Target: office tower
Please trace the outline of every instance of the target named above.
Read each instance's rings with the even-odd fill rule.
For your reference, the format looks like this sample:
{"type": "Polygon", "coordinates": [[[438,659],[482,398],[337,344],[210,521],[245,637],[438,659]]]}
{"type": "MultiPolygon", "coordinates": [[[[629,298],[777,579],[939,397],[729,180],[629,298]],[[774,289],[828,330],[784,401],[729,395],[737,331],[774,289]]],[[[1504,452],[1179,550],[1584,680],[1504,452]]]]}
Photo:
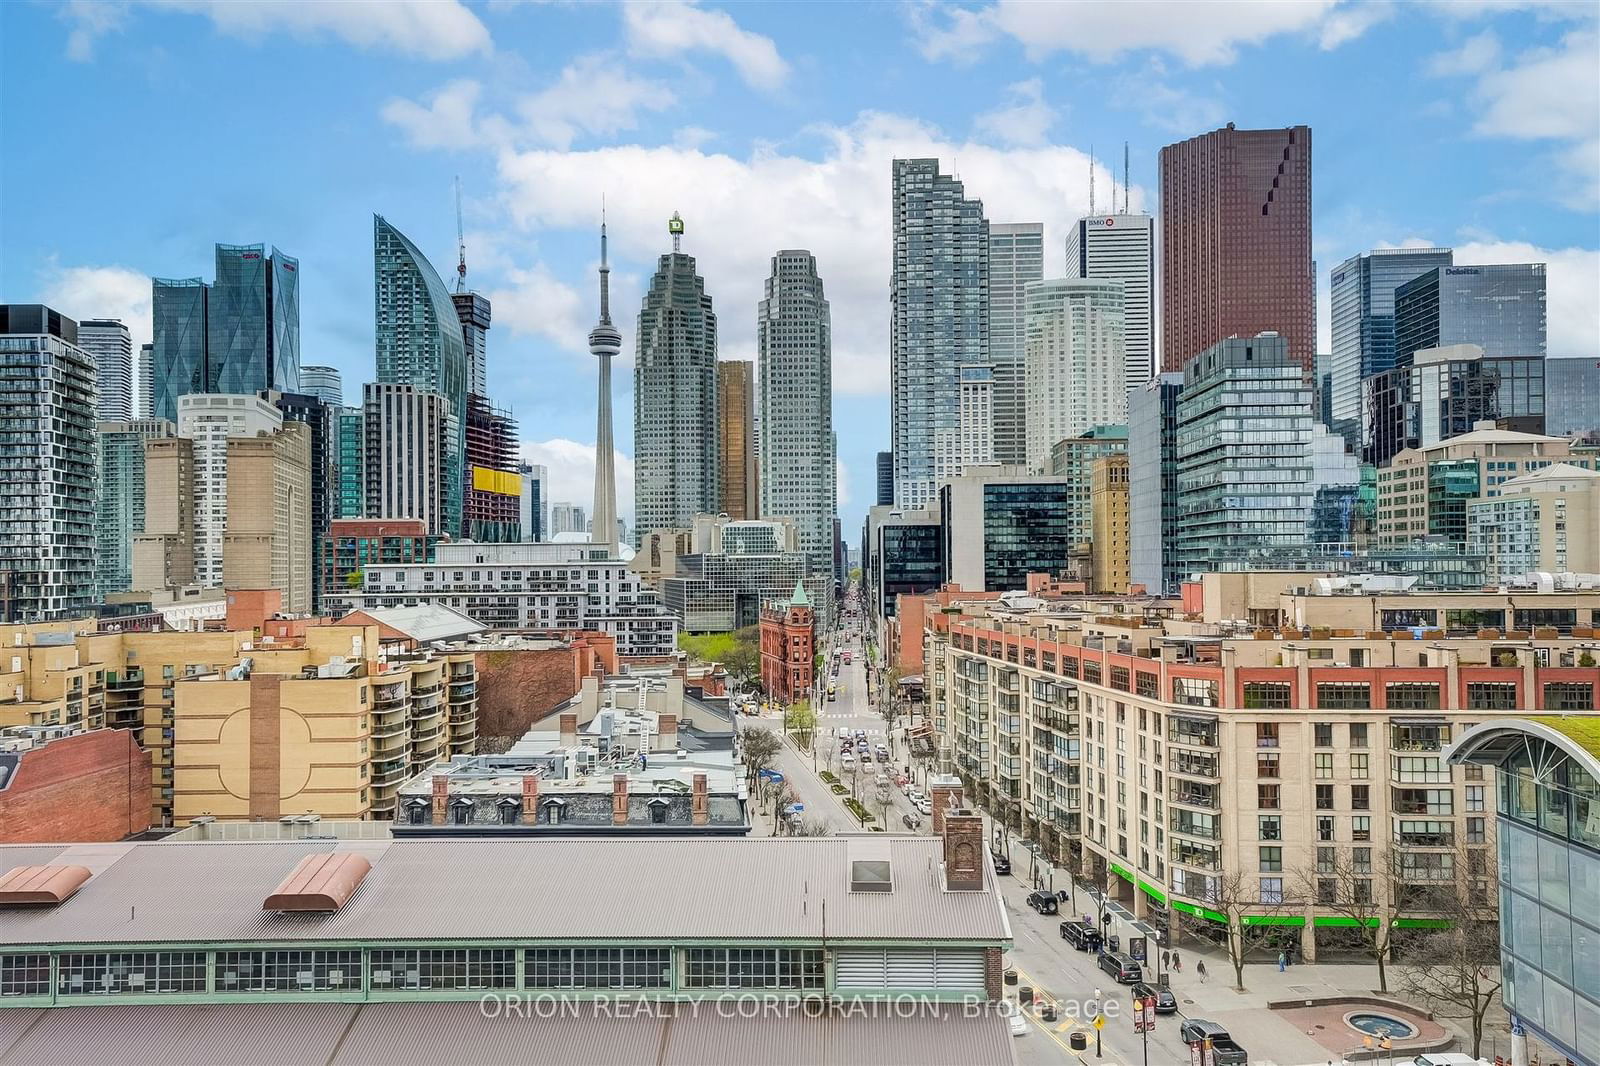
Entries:
{"type": "Polygon", "coordinates": [[[436,392],[408,384],[366,383],[362,408],[365,517],[404,517],[424,520],[429,536],[453,536],[448,497],[449,470],[454,460],[450,447],[452,435],[450,402],[436,392]]]}
{"type": "Polygon", "coordinates": [[[1359,445],[1362,410],[1362,381],[1394,368],[1396,349],[1395,322],[1395,290],[1420,274],[1452,263],[1453,253],[1448,249],[1381,249],[1349,258],[1330,274],[1331,360],[1331,387],[1324,401],[1330,410],[1330,428],[1342,433],[1354,448],[1359,445]]]}
{"type": "Polygon", "coordinates": [[[466,441],[466,456],[470,477],[466,490],[464,525],[466,539],[479,542],[517,542],[525,538],[520,523],[521,476],[518,467],[518,433],[516,420],[507,413],[493,408],[486,398],[475,394],[468,397],[466,441]]]}
{"type": "Polygon", "coordinates": [[[1313,427],[1311,392],[1302,363],[1290,352],[1287,337],[1266,333],[1246,338],[1229,338],[1204,351],[1187,364],[1176,413],[1178,497],[1178,565],[1184,574],[1217,570],[1220,560],[1304,545],[1316,480],[1309,448],[1313,427]]]}
{"type": "Polygon", "coordinates": [[[1128,383],[1125,376],[1125,294],[1120,282],[1102,279],[1052,280],[1033,283],[1027,289],[1027,467],[1036,473],[1048,470],[1051,448],[1062,439],[1077,437],[1095,425],[1126,424],[1128,383]]]}
{"type": "Polygon", "coordinates": [[[280,589],[285,612],[308,612],[314,610],[315,596],[312,514],[311,425],[287,420],[279,432],[227,441],[226,523],[222,556],[222,587],[229,589],[280,589]]]}
{"type": "Polygon", "coordinates": [[[954,582],[969,591],[1005,591],[1026,589],[1028,573],[1056,573],[1065,568],[1073,541],[1066,509],[1068,486],[1063,478],[1028,475],[1019,467],[994,466],[974,469],[945,481],[939,491],[944,569],[943,582],[954,582]]]}
{"type": "Polygon", "coordinates": [[[95,602],[95,557],[96,455],[94,427],[96,402],[94,361],[77,343],[78,323],[45,305],[0,305],[0,427],[0,468],[5,474],[6,505],[0,509],[0,622],[69,617],[83,612],[95,602]]]}
{"type": "Polygon", "coordinates": [[[945,539],[938,507],[908,511],[888,504],[869,508],[864,531],[863,581],[868,613],[875,623],[896,616],[899,597],[936,590],[945,579],[945,539]]]}
{"type": "MultiPolygon", "coordinates": [[[[280,393],[268,391],[261,394],[278,408],[285,422],[299,422],[308,426],[310,454],[307,474],[310,499],[312,560],[320,558],[331,522],[339,510],[338,453],[339,445],[338,408],[329,406],[316,396],[302,393],[280,393]]],[[[314,583],[311,587],[312,610],[320,610],[320,589],[314,583]]]]}
{"type": "MultiPolygon", "coordinates": [[[[369,475],[367,494],[369,516],[425,518],[432,532],[460,536],[464,500],[466,400],[468,393],[468,363],[463,328],[450,292],[421,251],[381,216],[374,215],[376,362],[378,383],[432,393],[443,400],[443,422],[438,427],[442,457],[433,461],[434,447],[414,436],[415,429],[367,427],[367,441],[381,440],[420,461],[426,452],[429,461],[415,465],[401,482],[386,481],[384,486],[374,486],[369,475]],[[427,469],[441,483],[424,491],[420,483],[410,482],[411,488],[401,491],[398,486],[427,469]],[[408,499],[428,511],[370,510],[376,496],[392,506],[405,506],[408,499]]],[[[383,408],[393,413],[406,405],[432,422],[431,405],[417,397],[402,399],[400,392],[387,392],[383,408]]],[[[372,470],[374,457],[369,448],[368,469],[372,470]]]]}
{"type": "Polygon", "coordinates": [[[1546,430],[1546,359],[1541,355],[1488,357],[1482,348],[1469,343],[1407,352],[1404,363],[1364,381],[1362,460],[1381,467],[1404,449],[1423,448],[1473,430],[1479,422],[1492,422],[1507,430],[1540,434],[1546,430]]]}
{"type": "Polygon", "coordinates": [[[717,373],[717,319],[693,257],[679,251],[683,222],[675,216],[668,226],[674,242],[673,252],[661,255],[638,318],[637,353],[634,371],[635,497],[635,539],[640,531],[687,526],[695,515],[719,509],[719,424],[717,373]]]}
{"type": "Polygon", "coordinates": [[[491,305],[489,300],[479,293],[458,291],[450,294],[461,326],[467,362],[467,390],[471,395],[487,395],[487,335],[491,322],[491,305]]]}
{"type": "Polygon", "coordinates": [[[137,419],[144,419],[154,417],[154,393],[153,344],[145,343],[140,346],[136,364],[136,379],[134,387],[135,407],[133,416],[137,419]]]}
{"type": "Polygon", "coordinates": [[[754,435],[756,419],[756,387],[753,363],[748,361],[720,361],[717,367],[718,383],[720,482],[719,511],[736,520],[754,520],[759,508],[759,462],[754,435]]]}
{"type": "MultiPolygon", "coordinates": [[[[258,395],[193,394],[178,398],[177,436],[191,443],[194,467],[194,583],[207,588],[223,587],[223,544],[228,524],[227,499],[229,476],[229,440],[251,438],[280,431],[284,417],[273,401],[258,395]]],[[[146,497],[163,490],[149,485],[146,497]]]]}
{"type": "Polygon", "coordinates": [[[301,393],[315,397],[330,408],[338,408],[344,405],[341,372],[333,367],[308,365],[300,367],[301,393]]]}
{"type": "Polygon", "coordinates": [[[93,357],[96,369],[96,383],[98,399],[97,418],[101,421],[126,421],[134,417],[134,372],[131,336],[127,326],[119,320],[96,319],[79,321],[79,347],[93,357]]]}
{"type": "Polygon", "coordinates": [[[1124,425],[1100,425],[1089,429],[1079,436],[1061,439],[1052,446],[1045,469],[1038,471],[1063,480],[1067,488],[1063,497],[1068,543],[1088,542],[1092,536],[1092,511],[1091,476],[1094,462],[1100,458],[1125,453],[1128,448],[1128,427],[1124,425]]]}
{"type": "Polygon", "coordinates": [[[337,518],[356,518],[365,516],[365,490],[366,468],[364,457],[365,441],[363,409],[359,407],[342,407],[336,411],[336,444],[337,518]]]}
{"type": "Polygon", "coordinates": [[[176,421],[179,396],[199,393],[245,394],[267,390],[298,392],[300,366],[298,261],[274,247],[269,254],[265,245],[215,245],[215,282],[208,284],[201,279],[153,279],[152,402],[155,416],[176,421]]]}
{"type": "Polygon", "coordinates": [[[536,542],[548,539],[550,535],[548,514],[549,478],[548,468],[544,465],[523,463],[518,467],[522,478],[521,495],[519,506],[519,520],[523,541],[536,542]]]}
{"type": "Polygon", "coordinates": [[[795,528],[788,519],[768,521],[733,521],[718,515],[696,515],[689,551],[675,556],[673,571],[660,581],[662,603],[687,632],[727,632],[758,623],[762,603],[787,595],[802,584],[825,625],[827,616],[822,605],[832,602],[832,556],[820,567],[813,564],[809,555],[798,548],[795,528]]]}
{"type": "Polygon", "coordinates": [[[970,365],[959,367],[958,375],[957,431],[954,435],[946,434],[936,440],[934,459],[935,469],[949,472],[940,479],[970,467],[995,463],[996,397],[997,393],[996,368],[991,365],[970,365]]]}
{"type": "Polygon", "coordinates": [[[1600,433],[1600,359],[1592,357],[1577,358],[1547,358],[1544,363],[1546,396],[1545,431],[1553,435],[1576,435],[1600,433]]]}
{"type": "Polygon", "coordinates": [[[1286,340],[1290,359],[1309,369],[1315,349],[1315,281],[1312,255],[1311,176],[1311,130],[1304,125],[1272,130],[1240,130],[1232,125],[1164,148],[1160,151],[1161,193],[1161,244],[1162,370],[1181,371],[1192,357],[1229,337],[1252,337],[1259,332],[1276,331],[1286,340]]]}
{"type": "Polygon", "coordinates": [[[1177,520],[1176,407],[1183,385],[1183,374],[1162,373],[1129,394],[1128,450],[1130,474],[1130,582],[1145,586],[1147,593],[1158,597],[1177,594],[1177,520]]]}
{"type": "Polygon", "coordinates": [[[144,532],[146,501],[145,441],[154,439],[173,438],[177,427],[162,418],[136,420],[99,422],[96,426],[98,445],[98,494],[96,512],[97,557],[96,564],[98,592],[101,597],[129,590],[132,586],[134,537],[144,532]]]}
{"type": "Polygon", "coordinates": [[[597,363],[597,421],[593,509],[599,520],[609,558],[619,556],[618,541],[611,540],[613,528],[616,524],[615,452],[613,430],[612,372],[614,359],[621,349],[621,334],[611,321],[609,310],[609,274],[606,225],[601,221],[601,260],[599,268],[599,317],[589,336],[590,351],[597,363]]]}
{"type": "Polygon", "coordinates": [[[892,220],[894,236],[891,282],[891,429],[895,470],[895,503],[906,508],[923,508],[933,503],[939,481],[960,472],[965,462],[959,447],[962,367],[989,366],[989,229],[981,201],[967,199],[961,180],[939,173],[938,159],[895,159],[892,174],[892,220]]]}
{"type": "Polygon", "coordinates": [[[1096,459],[1091,465],[1091,553],[1094,590],[1102,594],[1128,595],[1130,562],[1129,461],[1125,452],[1096,459]]]}
{"type": "Polygon", "coordinates": [[[1395,289],[1395,366],[1409,365],[1416,351],[1469,343],[1480,347],[1485,357],[1546,356],[1546,267],[1544,263],[1470,266],[1442,266],[1419,273],[1395,289]]]}
{"type": "Polygon", "coordinates": [[[1124,328],[1125,374],[1129,390],[1142,386],[1155,371],[1154,287],[1155,267],[1155,222],[1151,214],[1111,214],[1081,217],[1070,229],[1066,245],[1066,277],[1121,281],[1124,293],[1124,328]]]}
{"type": "Polygon", "coordinates": [[[893,451],[881,451],[876,454],[876,490],[875,505],[893,505],[894,475],[893,451]]]}
{"type": "Polygon", "coordinates": [[[557,502],[551,504],[550,534],[551,538],[564,533],[587,533],[589,526],[587,513],[581,505],[557,502]]]}
{"type": "MultiPolygon", "coordinates": [[[[836,460],[832,416],[831,373],[831,313],[814,255],[804,250],[781,250],[774,258],[757,314],[757,344],[760,363],[760,417],[765,443],[760,455],[760,513],[763,518],[789,517],[795,522],[799,550],[807,554],[815,571],[825,571],[832,557],[833,521],[837,509],[836,460]]],[[[831,598],[819,601],[825,619],[831,598]]]]}
{"type": "Polygon", "coordinates": [[[995,461],[1014,466],[1026,462],[1026,405],[1024,401],[1025,323],[1025,286],[1043,278],[1043,223],[991,223],[989,229],[989,345],[995,380],[993,445],[995,461]]]}

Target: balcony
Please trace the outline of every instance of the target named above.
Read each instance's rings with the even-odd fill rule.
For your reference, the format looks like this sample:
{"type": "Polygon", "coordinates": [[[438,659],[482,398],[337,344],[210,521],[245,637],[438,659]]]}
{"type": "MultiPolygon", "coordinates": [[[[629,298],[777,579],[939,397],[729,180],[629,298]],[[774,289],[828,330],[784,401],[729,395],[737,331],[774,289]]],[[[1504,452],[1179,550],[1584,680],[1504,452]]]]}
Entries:
{"type": "Polygon", "coordinates": [[[107,686],[108,691],[115,692],[138,691],[144,688],[144,676],[141,670],[122,675],[113,680],[108,681],[107,686]]]}
{"type": "Polygon", "coordinates": [[[1391,756],[1391,782],[1395,784],[1449,784],[1452,779],[1451,769],[1442,766],[1439,756],[1391,756]]]}
{"type": "Polygon", "coordinates": [[[1181,782],[1175,782],[1171,794],[1171,802],[1185,806],[1210,810],[1218,809],[1218,791],[1215,787],[1205,788],[1181,782]]]}
{"type": "Polygon", "coordinates": [[[1186,751],[1179,749],[1169,749],[1169,769],[1171,773],[1192,777],[1214,779],[1218,777],[1218,758],[1214,755],[1186,751]]]}
{"type": "Polygon", "coordinates": [[[435,684],[424,686],[415,686],[411,689],[413,698],[428,696],[438,694],[442,688],[441,684],[435,683],[435,684]]]}
{"type": "Polygon", "coordinates": [[[371,781],[374,786],[381,785],[396,785],[405,780],[408,770],[409,760],[404,757],[380,761],[373,761],[371,768],[371,781]]]}

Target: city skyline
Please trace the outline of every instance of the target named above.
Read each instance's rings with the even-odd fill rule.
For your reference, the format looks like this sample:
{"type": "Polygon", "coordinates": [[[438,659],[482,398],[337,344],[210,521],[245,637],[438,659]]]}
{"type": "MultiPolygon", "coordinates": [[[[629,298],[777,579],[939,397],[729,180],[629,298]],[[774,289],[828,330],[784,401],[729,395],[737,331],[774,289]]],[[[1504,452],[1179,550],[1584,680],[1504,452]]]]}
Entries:
{"type": "MultiPolygon", "coordinates": [[[[567,402],[593,375],[585,348],[597,186],[611,194],[615,298],[632,310],[659,247],[659,220],[677,208],[696,221],[695,251],[727,321],[718,342],[722,358],[754,358],[753,312],[767,259],[781,247],[810,247],[832,287],[841,510],[848,530],[871,502],[886,396],[887,173],[894,156],[938,156],[997,219],[1036,218],[1045,222],[1045,277],[1060,276],[1067,225],[1088,209],[1088,145],[1096,143],[1099,190],[1121,180],[1120,142],[1131,140],[1131,209],[1153,210],[1158,149],[1233,121],[1249,129],[1303,121],[1318,132],[1314,229],[1321,337],[1328,337],[1327,276],[1336,264],[1389,243],[1455,247],[1458,262],[1551,262],[1550,355],[1581,355],[1596,348],[1595,310],[1583,297],[1600,279],[1591,184],[1570,168],[1593,140],[1581,73],[1595,46],[1587,24],[1554,14],[1394,12],[1376,26],[1338,23],[1347,6],[1298,14],[1260,27],[1222,18],[1172,34],[1122,26],[1090,57],[1105,66],[1092,82],[1056,69],[1074,35],[1051,23],[1026,55],[1001,20],[990,19],[962,50],[946,17],[930,14],[883,58],[830,54],[841,75],[825,92],[812,86],[821,43],[792,8],[674,9],[669,17],[722,29],[670,61],[649,25],[594,9],[515,13],[442,5],[436,41],[400,27],[367,43],[347,41],[337,26],[311,26],[298,38],[270,20],[243,29],[187,15],[137,12],[109,32],[27,8],[7,12],[5,54],[12,77],[64,63],[75,77],[48,106],[13,120],[30,143],[40,122],[90,138],[125,164],[117,190],[84,173],[42,188],[26,177],[37,148],[8,153],[7,256],[0,273],[9,300],[41,299],[80,319],[127,316],[136,348],[149,334],[130,309],[148,304],[149,276],[201,271],[219,237],[265,234],[301,259],[305,362],[336,366],[352,384],[372,377],[367,216],[378,210],[414,238],[437,268],[454,265],[453,175],[463,174],[471,283],[496,301],[489,391],[522,421],[526,459],[551,465],[554,496],[585,499],[592,484],[593,410],[567,402]],[[285,196],[271,170],[200,156],[180,175],[148,169],[194,125],[143,127],[125,118],[181,78],[203,79],[252,55],[280,64],[308,51],[338,60],[287,92],[326,99],[365,84],[303,136],[329,171],[315,203],[285,196]],[[1399,43],[1427,33],[1429,44],[1396,95],[1363,88],[1334,100],[1312,90],[1317,81],[1397,58],[1399,43]],[[580,106],[555,91],[609,48],[632,55],[629,73],[604,76],[617,110],[580,106]],[[938,101],[880,89],[891,68],[951,79],[938,101]],[[501,155],[494,121],[522,92],[536,100],[537,123],[517,130],[501,155]],[[806,112],[756,125],[773,91],[804,85],[806,112]],[[469,65],[489,53],[506,62],[521,48],[538,55],[538,69],[476,74],[469,65]],[[81,205],[83,227],[44,226],[70,198],[81,205]],[[705,107],[743,86],[751,91],[708,126],[705,107]],[[1108,82],[1122,84],[1127,104],[1093,108],[1108,82]],[[821,180],[837,201],[824,211],[804,197],[821,180]],[[1384,187],[1372,188],[1371,158],[1384,158],[1384,187]],[[404,176],[371,182],[375,160],[404,176]],[[550,43],[533,49],[530,36],[548,27],[550,43]],[[1519,91],[1546,82],[1548,97],[1519,91]],[[757,153],[777,133],[773,157],[757,153]]],[[[256,103],[222,90],[199,106],[238,115],[243,158],[273,145],[256,103]]],[[[618,440],[630,439],[627,352],[616,397],[618,440]]],[[[616,459],[624,518],[631,498],[631,458],[625,446],[616,459]]],[[[861,18],[901,39],[907,15],[879,11],[861,18]]]]}

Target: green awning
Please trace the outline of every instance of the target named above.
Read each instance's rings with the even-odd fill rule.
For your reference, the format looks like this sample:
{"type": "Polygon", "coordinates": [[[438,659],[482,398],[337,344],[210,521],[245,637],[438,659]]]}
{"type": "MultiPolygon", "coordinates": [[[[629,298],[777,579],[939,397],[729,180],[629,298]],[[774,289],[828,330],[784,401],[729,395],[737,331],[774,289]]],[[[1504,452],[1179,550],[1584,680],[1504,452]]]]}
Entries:
{"type": "Polygon", "coordinates": [[[1153,899],[1164,904],[1168,901],[1165,894],[1154,886],[1140,879],[1136,881],[1138,888],[1153,899]]]}
{"type": "Polygon", "coordinates": [[[1133,874],[1116,864],[1109,864],[1110,871],[1125,880],[1132,882],[1136,879],[1133,874]]]}
{"type": "Polygon", "coordinates": [[[1170,905],[1173,909],[1212,921],[1225,924],[1226,920],[1221,913],[1176,900],[1172,900],[1170,905]]]}

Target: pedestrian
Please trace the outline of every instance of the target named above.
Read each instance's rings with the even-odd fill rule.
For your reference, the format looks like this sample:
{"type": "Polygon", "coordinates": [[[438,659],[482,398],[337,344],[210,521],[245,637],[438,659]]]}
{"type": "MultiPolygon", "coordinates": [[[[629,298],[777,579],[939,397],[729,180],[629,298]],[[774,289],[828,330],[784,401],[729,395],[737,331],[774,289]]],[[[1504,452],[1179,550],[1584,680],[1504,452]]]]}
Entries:
{"type": "Polygon", "coordinates": [[[1287,962],[1287,956],[1284,951],[1280,951],[1278,957],[1278,968],[1281,973],[1285,971],[1287,962]]]}
{"type": "Polygon", "coordinates": [[[1163,969],[1171,970],[1171,955],[1170,951],[1163,951],[1161,957],[1161,961],[1163,969]]]}
{"type": "Polygon", "coordinates": [[[1171,958],[1171,967],[1174,972],[1182,972],[1181,961],[1179,951],[1173,950],[1171,958]]]}
{"type": "Polygon", "coordinates": [[[1202,960],[1198,960],[1196,966],[1196,972],[1202,983],[1205,983],[1207,974],[1206,969],[1202,960]]]}

